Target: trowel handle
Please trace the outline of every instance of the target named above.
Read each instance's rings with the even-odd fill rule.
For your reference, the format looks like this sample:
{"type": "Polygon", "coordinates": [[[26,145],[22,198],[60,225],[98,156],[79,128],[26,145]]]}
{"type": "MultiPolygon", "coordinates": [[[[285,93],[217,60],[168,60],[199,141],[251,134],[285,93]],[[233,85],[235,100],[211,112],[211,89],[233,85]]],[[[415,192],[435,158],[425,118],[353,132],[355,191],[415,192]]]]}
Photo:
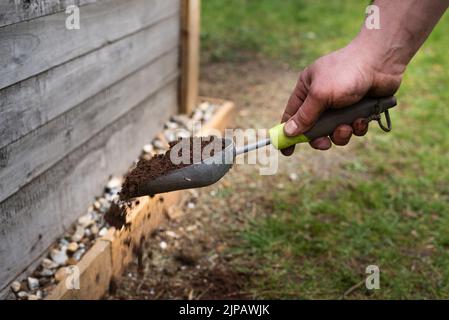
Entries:
{"type": "MultiPolygon", "coordinates": [[[[272,145],[277,149],[283,149],[299,143],[311,141],[317,138],[331,135],[338,125],[346,124],[351,125],[356,119],[363,118],[370,120],[375,119],[379,121],[381,113],[386,112],[388,122],[389,122],[388,111],[391,108],[397,105],[396,97],[392,96],[393,97],[381,98],[366,98],[351,106],[343,108],[335,109],[330,108],[325,111],[310,130],[303,134],[293,137],[289,137],[284,134],[284,124],[277,125],[269,130],[269,133],[272,145]]],[[[380,123],[379,123],[384,130],[389,131],[380,123]]]]}

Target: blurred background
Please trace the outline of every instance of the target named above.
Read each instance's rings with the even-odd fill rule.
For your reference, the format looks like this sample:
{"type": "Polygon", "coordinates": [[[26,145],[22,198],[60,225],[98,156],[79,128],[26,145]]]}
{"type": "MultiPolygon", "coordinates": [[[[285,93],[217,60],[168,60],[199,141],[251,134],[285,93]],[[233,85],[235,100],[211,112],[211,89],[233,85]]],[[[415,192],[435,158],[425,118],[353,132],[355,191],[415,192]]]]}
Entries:
{"type": "MultiPolygon", "coordinates": [[[[257,166],[236,166],[220,184],[199,191],[190,215],[166,228],[189,230],[189,239],[179,240],[176,248],[177,258],[184,262],[183,273],[170,265],[173,252],[160,250],[157,241],[151,244],[152,262],[147,265],[151,275],[143,281],[124,280],[118,290],[117,297],[147,297],[145,292],[153,290],[157,298],[312,298],[398,299],[449,298],[449,174],[448,163],[449,137],[447,104],[449,100],[449,45],[446,32],[449,27],[449,18],[447,13],[409,66],[398,95],[399,105],[392,113],[394,130],[388,135],[373,124],[365,138],[353,138],[347,147],[334,147],[328,152],[315,151],[307,146],[299,146],[291,158],[281,157],[278,174],[274,176],[259,176],[257,166]],[[380,290],[367,290],[364,284],[368,264],[380,267],[380,290]]],[[[268,128],[277,123],[300,70],[321,56],[345,45],[356,35],[363,20],[367,1],[265,0],[207,0],[202,2],[201,59],[201,93],[233,100],[238,108],[236,123],[239,128],[268,128]]]]}

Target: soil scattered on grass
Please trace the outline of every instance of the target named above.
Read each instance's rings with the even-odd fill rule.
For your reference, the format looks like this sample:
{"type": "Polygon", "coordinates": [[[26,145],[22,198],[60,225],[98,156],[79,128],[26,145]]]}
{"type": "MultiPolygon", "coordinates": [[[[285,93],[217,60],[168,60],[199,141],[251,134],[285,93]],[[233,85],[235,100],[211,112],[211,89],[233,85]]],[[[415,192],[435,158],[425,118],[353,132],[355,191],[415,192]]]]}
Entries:
{"type": "Polygon", "coordinates": [[[198,277],[192,281],[192,286],[196,291],[200,293],[197,299],[207,300],[228,299],[250,299],[251,297],[250,293],[246,292],[244,286],[249,280],[248,275],[217,266],[211,270],[206,270],[198,277]]]}
{"type": "Polygon", "coordinates": [[[224,147],[224,140],[214,136],[207,137],[196,137],[181,139],[170,143],[170,149],[164,154],[157,155],[150,159],[141,159],[136,166],[126,177],[120,193],[120,200],[126,200],[134,197],[136,191],[142,182],[151,180],[164,175],[171,171],[185,167],[195,162],[195,160],[199,159],[203,160],[214,155],[216,150],[222,150],[224,147]],[[178,156],[183,157],[182,151],[189,150],[189,159],[178,164],[173,163],[170,158],[172,151],[176,145],[177,150],[179,146],[178,156]]]}
{"type": "Polygon", "coordinates": [[[245,291],[244,286],[249,280],[247,275],[230,270],[225,267],[217,266],[210,270],[202,270],[190,280],[189,292],[186,292],[185,287],[176,286],[176,284],[171,284],[163,281],[153,288],[154,291],[163,296],[170,294],[182,299],[209,300],[223,300],[221,299],[238,300],[251,299],[250,293],[245,291]],[[189,297],[189,293],[194,295],[194,297],[189,297]]]}

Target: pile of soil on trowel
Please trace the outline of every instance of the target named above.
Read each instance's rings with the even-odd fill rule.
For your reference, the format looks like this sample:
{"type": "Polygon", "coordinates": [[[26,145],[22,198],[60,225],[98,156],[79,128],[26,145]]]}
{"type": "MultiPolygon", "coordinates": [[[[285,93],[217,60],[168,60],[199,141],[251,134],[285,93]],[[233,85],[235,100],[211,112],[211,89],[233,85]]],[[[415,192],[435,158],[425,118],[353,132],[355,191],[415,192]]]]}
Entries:
{"type": "Polygon", "coordinates": [[[225,146],[224,140],[214,136],[207,137],[196,137],[180,139],[170,143],[170,149],[164,154],[159,154],[148,160],[144,159],[139,160],[136,166],[125,178],[120,195],[120,200],[127,200],[133,197],[134,194],[140,184],[145,181],[153,180],[156,178],[164,175],[171,171],[191,165],[199,157],[203,160],[214,155],[215,150],[222,150],[225,146]],[[189,150],[190,160],[186,163],[173,164],[170,158],[171,150],[176,146],[181,147],[178,152],[178,156],[182,157],[182,150],[189,150]],[[211,153],[203,156],[203,151],[207,146],[211,153]],[[201,146],[201,155],[198,154],[197,146],[201,146]],[[181,142],[184,146],[178,146],[181,142]]]}

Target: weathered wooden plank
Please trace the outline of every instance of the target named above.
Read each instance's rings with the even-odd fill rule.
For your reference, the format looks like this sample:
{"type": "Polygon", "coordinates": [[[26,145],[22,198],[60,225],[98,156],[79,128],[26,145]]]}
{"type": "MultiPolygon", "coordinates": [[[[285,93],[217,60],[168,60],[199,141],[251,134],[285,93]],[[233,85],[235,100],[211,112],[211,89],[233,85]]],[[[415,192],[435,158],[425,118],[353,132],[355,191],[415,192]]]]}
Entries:
{"type": "Polygon", "coordinates": [[[0,88],[6,87],[68,61],[149,26],[157,22],[175,15],[179,12],[179,0],[130,0],[126,1],[114,0],[114,1],[88,5],[83,7],[80,12],[81,20],[81,30],[67,30],[65,26],[66,14],[63,12],[7,26],[0,29],[0,36],[2,40],[0,44],[0,88]]]}
{"type": "Polygon", "coordinates": [[[83,143],[117,119],[160,88],[178,77],[178,49],[173,49],[170,53],[163,56],[143,68],[58,117],[11,144],[1,149],[0,152],[3,156],[3,166],[0,170],[0,202],[10,196],[83,143]]]}
{"type": "Polygon", "coordinates": [[[189,114],[197,104],[198,100],[199,84],[199,62],[200,40],[200,0],[184,0],[181,7],[182,21],[182,37],[181,42],[182,46],[181,57],[181,67],[182,71],[181,75],[181,112],[189,114]]]}
{"type": "Polygon", "coordinates": [[[2,264],[0,271],[0,290],[6,286],[28,265],[38,257],[40,253],[47,249],[59,234],[72,223],[77,216],[84,212],[92,200],[92,195],[98,194],[111,174],[124,173],[139,153],[141,146],[159,131],[166,119],[177,110],[177,86],[175,81],[167,86],[145,101],[134,108],[63,159],[50,169],[22,188],[20,192],[15,194],[0,204],[0,260],[2,264]]]}
{"type": "Polygon", "coordinates": [[[28,20],[46,15],[48,15],[63,11],[70,5],[74,5],[81,6],[107,0],[4,0],[0,2],[0,27],[19,22],[28,20]]]}
{"type": "MultiPolygon", "coordinates": [[[[130,36],[43,73],[14,85],[0,91],[0,149],[58,116],[131,73],[137,70],[152,60],[179,45],[179,17],[175,16],[143,30],[130,36]]],[[[4,161],[0,155],[0,168],[4,161]]]]}

